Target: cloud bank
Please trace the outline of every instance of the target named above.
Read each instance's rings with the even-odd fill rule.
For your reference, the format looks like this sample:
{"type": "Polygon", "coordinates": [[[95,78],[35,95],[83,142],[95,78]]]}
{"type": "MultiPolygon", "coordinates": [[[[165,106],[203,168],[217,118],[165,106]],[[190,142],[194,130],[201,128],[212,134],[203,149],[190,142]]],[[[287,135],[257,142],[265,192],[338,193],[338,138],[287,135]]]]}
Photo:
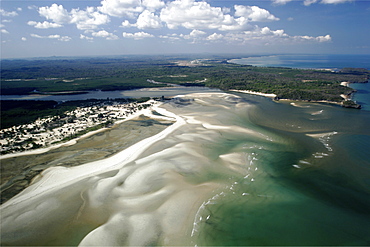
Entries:
{"type": "MultiPolygon", "coordinates": [[[[55,3],[49,6],[40,7],[36,9],[40,17],[46,19],[39,21],[31,20],[26,23],[38,29],[46,29],[66,27],[68,25],[75,25],[76,29],[81,31],[80,39],[92,41],[96,38],[104,38],[108,40],[119,40],[119,37],[112,32],[122,32],[122,37],[136,40],[157,37],[164,41],[189,40],[193,43],[198,42],[223,42],[244,44],[250,42],[263,41],[267,44],[281,41],[300,42],[331,42],[331,36],[326,34],[315,37],[303,34],[299,36],[292,36],[286,33],[284,29],[272,30],[265,24],[271,22],[279,22],[280,18],[276,16],[266,9],[257,6],[239,5],[234,5],[230,8],[216,7],[205,1],[191,0],[175,0],[171,1],[153,0],[102,0],[99,6],[73,9],[69,10],[55,3]],[[106,30],[107,24],[119,20],[121,24],[113,31],[106,30]]],[[[341,3],[349,0],[321,0],[320,3],[331,4],[341,3]]],[[[286,4],[292,0],[273,0],[273,4],[286,4]]],[[[319,0],[305,0],[304,5],[311,5],[319,0]]],[[[16,15],[16,12],[8,12],[1,10],[1,15],[16,15]]]]}

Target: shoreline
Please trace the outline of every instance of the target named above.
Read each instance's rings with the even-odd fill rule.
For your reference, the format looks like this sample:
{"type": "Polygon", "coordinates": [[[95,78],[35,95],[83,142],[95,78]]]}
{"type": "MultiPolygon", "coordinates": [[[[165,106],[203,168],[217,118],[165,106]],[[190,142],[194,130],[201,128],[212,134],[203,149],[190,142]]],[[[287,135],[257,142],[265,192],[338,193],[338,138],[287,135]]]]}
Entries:
{"type": "Polygon", "coordinates": [[[245,93],[249,94],[262,96],[270,98],[274,98],[278,96],[275,94],[270,93],[272,94],[263,93],[249,90],[238,90],[232,89],[228,91],[235,92],[245,93]]]}
{"type": "MultiPolygon", "coordinates": [[[[111,128],[111,127],[104,127],[97,130],[91,131],[75,138],[61,143],[56,144],[52,144],[48,146],[35,149],[31,150],[21,151],[23,152],[17,152],[6,154],[0,155],[0,160],[17,157],[24,156],[40,154],[42,154],[61,147],[70,146],[75,144],[80,140],[105,131],[111,128]]],[[[126,121],[132,120],[140,116],[141,115],[150,115],[151,118],[156,119],[154,118],[159,118],[164,119],[162,118],[164,117],[152,115],[151,112],[156,106],[160,106],[162,104],[156,103],[158,105],[153,105],[145,109],[142,109],[137,111],[126,118],[122,120],[118,120],[113,123],[112,127],[119,124],[120,124],[126,121]]],[[[148,101],[149,102],[144,102],[144,104],[150,102],[148,101]]]]}
{"type": "MultiPolygon", "coordinates": [[[[236,92],[249,94],[261,96],[265,97],[270,98],[274,101],[287,101],[298,102],[317,103],[323,103],[336,105],[348,108],[360,109],[362,105],[355,105],[358,107],[349,107],[344,106],[343,102],[346,101],[350,101],[352,99],[353,93],[349,94],[351,95],[345,95],[343,94],[339,95],[343,98],[342,102],[338,102],[326,100],[306,100],[288,99],[284,99],[282,98],[276,99],[277,95],[272,93],[270,94],[264,93],[248,90],[232,90],[234,89],[228,91],[232,92],[236,92]]],[[[342,82],[340,85],[349,87],[350,82],[342,82]]]]}
{"type": "Polygon", "coordinates": [[[102,160],[93,161],[85,164],[73,167],[50,167],[42,172],[36,180],[37,181],[33,183],[21,192],[0,206],[1,210],[18,204],[31,199],[37,199],[34,197],[41,196],[45,193],[52,193],[52,191],[61,189],[61,188],[69,186],[82,180],[88,177],[112,171],[120,166],[122,167],[134,160],[142,153],[156,142],[163,139],[181,126],[186,124],[185,120],[171,112],[170,112],[158,106],[153,108],[165,117],[175,119],[176,122],[157,134],[140,141],[117,153],[109,157],[102,160]],[[52,179],[53,183],[48,186],[45,184],[52,179]],[[68,176],[64,176],[64,173],[68,173],[68,176]],[[75,169],[75,172],[70,172],[75,169]]]}
{"type": "Polygon", "coordinates": [[[191,233],[194,227],[194,218],[198,217],[199,209],[219,188],[219,184],[213,181],[205,181],[194,184],[183,177],[189,169],[198,169],[183,164],[181,156],[174,155],[174,164],[167,159],[168,152],[183,152],[185,147],[181,145],[167,147],[166,140],[174,141],[183,136],[181,128],[194,124],[184,115],[173,108],[160,105],[151,108],[160,114],[153,117],[176,121],[159,133],[142,140],[107,158],[72,167],[51,167],[43,171],[39,176],[34,179],[32,184],[0,206],[2,212],[3,242],[8,243],[40,243],[37,232],[46,231],[44,239],[52,239],[60,233],[67,237],[70,233],[70,229],[79,231],[82,224],[92,227],[83,236],[79,242],[80,246],[103,245],[147,245],[153,239],[170,246],[177,244],[185,246],[192,242],[191,233]],[[130,234],[126,240],[117,240],[113,237],[118,233],[130,234]],[[41,223],[53,221],[51,227],[41,223]],[[20,232],[19,236],[14,237],[14,231],[20,232]],[[161,236],[157,236],[157,229],[161,232],[161,236]],[[36,222],[33,224],[24,224],[24,222],[36,222]]]}

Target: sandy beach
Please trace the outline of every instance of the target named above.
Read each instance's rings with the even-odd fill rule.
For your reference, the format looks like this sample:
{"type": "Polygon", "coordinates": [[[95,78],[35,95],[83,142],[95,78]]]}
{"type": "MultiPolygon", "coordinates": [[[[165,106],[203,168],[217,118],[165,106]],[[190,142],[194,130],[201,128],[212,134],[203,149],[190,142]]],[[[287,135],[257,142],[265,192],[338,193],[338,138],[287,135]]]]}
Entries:
{"type": "MultiPolygon", "coordinates": [[[[89,137],[96,134],[107,130],[109,128],[102,128],[97,130],[88,132],[89,133],[84,134],[73,139],[65,142],[60,143],[47,146],[47,147],[24,151],[1,155],[0,160],[10,158],[29,155],[40,154],[47,152],[54,149],[60,148],[60,147],[73,145],[79,140],[89,137]]],[[[150,117],[154,119],[159,117],[151,113],[152,109],[152,107],[144,109],[138,110],[127,116],[125,119],[116,121],[113,123],[116,125],[136,118],[141,115],[149,116],[150,117]]],[[[144,104],[152,102],[150,103],[154,104],[152,103],[154,102],[149,101],[144,103],[144,104]]],[[[54,139],[55,142],[58,139],[54,139]]],[[[158,101],[156,104],[159,105],[158,101]]]]}
{"type": "MultiPolygon", "coordinates": [[[[360,190],[366,187],[366,166],[357,173],[351,174],[353,167],[364,162],[361,158],[352,163],[345,152],[352,147],[347,140],[343,139],[344,146],[338,146],[338,141],[348,133],[356,133],[351,122],[341,109],[325,105],[312,104],[307,108],[299,108],[286,104],[278,104],[259,97],[219,93],[182,95],[152,109],[148,116],[166,119],[166,124],[156,128],[159,132],[149,132],[148,138],[133,142],[119,150],[116,154],[103,159],[66,166],[57,165],[61,160],[49,158],[55,166],[46,169],[22,192],[1,205],[1,246],[203,246],[272,245],[277,244],[286,246],[303,244],[320,245],[339,243],[365,243],[368,238],[368,221],[363,215],[367,208],[366,193],[360,190]],[[347,173],[351,177],[345,180],[335,174],[348,163],[347,173]],[[353,195],[349,193],[354,176],[360,179],[353,195]],[[328,128],[328,117],[334,119],[328,128]],[[327,188],[331,188],[329,196],[327,188]],[[327,232],[328,226],[332,232],[327,232]]],[[[142,117],[142,121],[135,120],[130,123],[144,126],[154,123],[147,117],[142,117]]],[[[113,141],[102,132],[94,136],[101,141],[113,141]]],[[[82,149],[90,149],[92,145],[79,143],[61,150],[78,146],[82,149]]],[[[366,153],[366,145],[359,144],[352,150],[366,153]]],[[[368,132],[366,126],[368,115],[364,114],[363,129],[368,132]]],[[[116,135],[118,131],[129,131],[129,128],[122,128],[109,133],[116,135]]],[[[103,151],[99,146],[91,149],[91,153],[103,151]]],[[[75,152],[66,154],[74,162],[75,152]]],[[[136,135],[143,134],[138,126],[136,135]]],[[[124,137],[113,142],[123,142],[124,137]]]]}
{"type": "Polygon", "coordinates": [[[229,90],[232,91],[237,92],[250,94],[262,96],[267,97],[274,98],[278,95],[274,94],[270,94],[258,92],[247,90],[229,90]]]}
{"type": "MultiPolygon", "coordinates": [[[[179,128],[188,124],[183,117],[178,116],[163,108],[156,106],[151,108],[161,115],[160,116],[145,112],[152,117],[175,121],[175,123],[156,135],[149,137],[106,159],[68,168],[64,167],[52,167],[42,172],[38,178],[34,179],[34,183],[19,194],[3,204],[0,209],[2,213],[2,244],[22,245],[27,244],[40,245],[40,233],[48,236],[41,241],[42,245],[46,245],[51,241],[65,237],[81,224],[90,229],[88,234],[80,241],[80,246],[137,245],[145,245],[156,242],[167,245],[179,244],[184,245],[190,244],[189,236],[193,225],[193,219],[189,215],[195,215],[199,207],[211,191],[218,187],[210,182],[194,184],[188,182],[176,172],[172,172],[172,163],[165,164],[157,163],[162,159],[166,160],[165,156],[170,155],[176,157],[176,153],[185,149],[176,146],[172,149],[156,152],[151,155],[142,155],[156,143],[164,140],[179,128]],[[117,239],[121,234],[130,236],[124,239],[117,239]],[[45,228],[51,221],[53,226],[45,228]],[[16,232],[18,237],[13,237],[16,232]]],[[[177,162],[181,162],[180,156],[177,162]]]]}

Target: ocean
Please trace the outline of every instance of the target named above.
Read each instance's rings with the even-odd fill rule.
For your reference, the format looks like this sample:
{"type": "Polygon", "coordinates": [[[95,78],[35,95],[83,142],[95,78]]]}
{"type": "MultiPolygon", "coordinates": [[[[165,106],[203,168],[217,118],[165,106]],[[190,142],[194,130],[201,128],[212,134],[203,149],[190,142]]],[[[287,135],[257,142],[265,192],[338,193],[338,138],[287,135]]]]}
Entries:
{"type": "MultiPolygon", "coordinates": [[[[328,104],[284,101],[275,102],[268,98],[249,94],[205,91],[185,95],[163,105],[154,114],[160,117],[171,112],[179,117],[176,125],[152,137],[149,142],[137,143],[135,152],[123,151],[103,160],[85,159],[83,165],[63,169],[63,163],[75,162],[76,154],[64,155],[63,159],[39,158],[45,168],[50,163],[59,165],[46,171],[27,189],[1,206],[1,245],[111,246],[118,245],[141,246],[145,245],[190,246],[370,246],[370,128],[370,113],[367,109],[355,110],[328,104]],[[81,175],[81,179],[67,180],[81,175]]],[[[369,98],[369,89],[358,89],[359,101],[366,103],[369,98]]],[[[109,142],[113,138],[105,134],[100,141],[109,142]]],[[[120,132],[116,130],[114,134],[116,140],[120,132]]]]}
{"type": "Polygon", "coordinates": [[[257,66],[270,67],[288,67],[292,68],[315,69],[330,69],[337,70],[343,68],[349,67],[356,68],[363,68],[370,69],[370,54],[356,54],[358,55],[342,54],[312,55],[306,55],[302,54],[300,55],[294,54],[296,55],[275,55],[253,56],[248,57],[240,59],[233,59],[229,61],[231,62],[241,64],[257,66]]]}

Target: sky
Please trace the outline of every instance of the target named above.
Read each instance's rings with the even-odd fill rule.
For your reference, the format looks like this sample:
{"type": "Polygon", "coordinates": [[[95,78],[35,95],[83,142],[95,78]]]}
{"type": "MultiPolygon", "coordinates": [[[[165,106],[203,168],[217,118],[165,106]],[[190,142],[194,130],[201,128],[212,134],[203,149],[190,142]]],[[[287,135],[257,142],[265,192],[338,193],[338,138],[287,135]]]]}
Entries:
{"type": "Polygon", "coordinates": [[[86,0],[74,1],[68,0],[40,1],[24,0],[0,0],[1,58],[20,58],[62,56],[91,56],[141,54],[185,54],[189,53],[240,54],[290,54],[294,53],[311,54],[370,54],[370,0],[202,0],[86,0]]]}

